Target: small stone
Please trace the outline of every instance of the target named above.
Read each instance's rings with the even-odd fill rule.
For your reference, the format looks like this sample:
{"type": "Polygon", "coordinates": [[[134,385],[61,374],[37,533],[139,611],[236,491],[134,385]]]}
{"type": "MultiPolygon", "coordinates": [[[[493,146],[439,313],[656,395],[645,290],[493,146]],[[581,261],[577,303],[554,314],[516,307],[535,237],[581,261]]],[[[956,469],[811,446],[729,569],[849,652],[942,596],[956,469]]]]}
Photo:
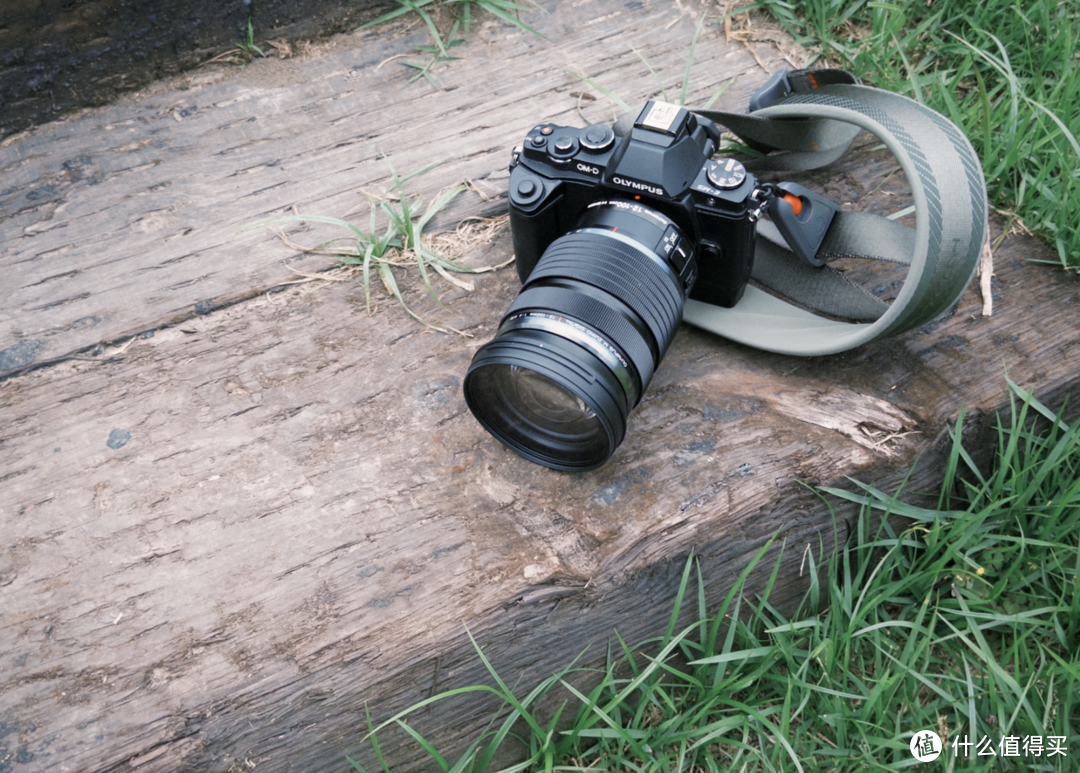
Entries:
{"type": "Polygon", "coordinates": [[[32,363],[38,354],[44,347],[44,343],[39,340],[29,339],[20,341],[0,352],[0,371],[12,370],[32,363]]]}
{"type": "Polygon", "coordinates": [[[130,433],[121,429],[113,429],[110,434],[106,444],[111,449],[116,450],[121,448],[128,443],[131,437],[130,433]]]}

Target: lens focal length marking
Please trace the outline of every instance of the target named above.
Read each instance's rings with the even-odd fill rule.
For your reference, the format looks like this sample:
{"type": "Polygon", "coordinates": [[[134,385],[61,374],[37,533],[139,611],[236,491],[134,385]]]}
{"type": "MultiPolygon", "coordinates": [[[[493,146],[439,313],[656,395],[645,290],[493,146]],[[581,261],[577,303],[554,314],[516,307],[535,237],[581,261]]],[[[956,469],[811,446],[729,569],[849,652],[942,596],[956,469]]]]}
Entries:
{"type": "Polygon", "coordinates": [[[614,199],[616,200],[599,200],[591,203],[585,208],[589,210],[600,207],[610,207],[616,210],[628,211],[636,215],[648,217],[656,221],[663,226],[671,226],[675,225],[674,221],[648,207],[642,205],[636,202],[614,199]]]}
{"type": "Polygon", "coordinates": [[[633,378],[629,369],[629,365],[621,352],[592,330],[578,322],[565,316],[536,311],[518,312],[507,318],[500,327],[499,334],[507,330],[522,329],[535,329],[549,332],[583,346],[598,357],[616,377],[626,394],[630,405],[634,405],[638,397],[633,378]]]}

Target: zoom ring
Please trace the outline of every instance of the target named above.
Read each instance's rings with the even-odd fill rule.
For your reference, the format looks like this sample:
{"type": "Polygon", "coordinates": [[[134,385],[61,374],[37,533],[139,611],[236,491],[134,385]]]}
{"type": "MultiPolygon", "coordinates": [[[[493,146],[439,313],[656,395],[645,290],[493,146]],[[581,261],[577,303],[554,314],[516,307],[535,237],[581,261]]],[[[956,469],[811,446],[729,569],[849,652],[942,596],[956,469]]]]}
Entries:
{"type": "Polygon", "coordinates": [[[602,302],[582,293],[564,287],[536,286],[525,289],[510,307],[505,319],[509,319],[516,313],[531,309],[567,316],[583,323],[604,336],[628,358],[634,372],[639,381],[636,391],[638,398],[651,379],[655,366],[652,353],[642,330],[636,329],[626,318],[602,302]]]}
{"type": "Polygon", "coordinates": [[[553,242],[530,275],[527,287],[547,279],[564,278],[586,282],[620,299],[642,318],[654,336],[659,358],[663,357],[681,321],[684,302],[682,291],[673,275],[656,262],[662,258],[651,258],[644,252],[613,238],[605,238],[594,232],[586,234],[570,233],[553,242]]]}

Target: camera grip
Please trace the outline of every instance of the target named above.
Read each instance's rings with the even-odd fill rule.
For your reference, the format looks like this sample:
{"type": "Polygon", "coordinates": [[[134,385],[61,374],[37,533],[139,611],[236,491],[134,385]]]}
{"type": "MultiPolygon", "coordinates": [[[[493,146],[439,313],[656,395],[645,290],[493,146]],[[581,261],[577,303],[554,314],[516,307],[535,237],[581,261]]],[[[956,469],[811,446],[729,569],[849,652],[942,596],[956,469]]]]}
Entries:
{"type": "Polygon", "coordinates": [[[510,224],[515,257],[515,264],[520,280],[524,284],[549,245],[560,234],[556,208],[562,198],[561,183],[543,179],[523,171],[518,166],[511,177],[509,190],[510,208],[510,224]]]}

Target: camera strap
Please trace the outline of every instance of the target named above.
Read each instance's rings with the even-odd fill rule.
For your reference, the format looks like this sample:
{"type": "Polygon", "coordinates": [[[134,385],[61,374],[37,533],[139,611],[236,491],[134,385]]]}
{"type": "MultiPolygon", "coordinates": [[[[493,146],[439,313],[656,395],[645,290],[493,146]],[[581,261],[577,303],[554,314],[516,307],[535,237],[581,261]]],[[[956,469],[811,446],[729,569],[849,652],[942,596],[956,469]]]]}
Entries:
{"type": "Polygon", "coordinates": [[[813,256],[797,257],[773,222],[759,220],[753,278],[760,287],[749,285],[738,305],[729,309],[689,300],[683,315],[687,322],[743,344],[785,354],[808,356],[836,353],[922,326],[951,309],[971,280],[987,237],[987,194],[979,159],[965,136],[953,123],[920,103],[894,93],[858,84],[852,74],[839,70],[804,70],[778,72],[751,99],[751,113],[741,114],[704,110],[692,111],[730,130],[752,148],[770,154],[743,163],[751,171],[805,171],[826,166],[842,156],[861,129],[873,133],[893,153],[910,183],[917,225],[914,229],[884,217],[838,209],[813,256]],[[842,257],[867,258],[908,265],[907,275],[900,292],[890,305],[828,266],[828,260],[842,257]]]}

